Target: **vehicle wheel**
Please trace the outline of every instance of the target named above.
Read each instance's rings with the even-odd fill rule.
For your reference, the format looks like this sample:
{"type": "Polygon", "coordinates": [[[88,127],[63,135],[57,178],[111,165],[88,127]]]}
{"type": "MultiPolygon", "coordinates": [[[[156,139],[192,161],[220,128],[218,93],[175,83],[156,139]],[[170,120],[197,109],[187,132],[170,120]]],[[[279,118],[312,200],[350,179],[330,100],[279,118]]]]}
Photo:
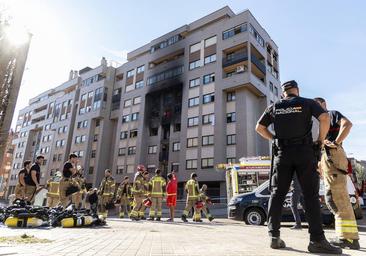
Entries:
{"type": "Polygon", "coordinates": [[[265,215],[261,209],[257,208],[250,208],[245,212],[244,219],[245,223],[249,225],[263,225],[265,222],[265,215]]]}

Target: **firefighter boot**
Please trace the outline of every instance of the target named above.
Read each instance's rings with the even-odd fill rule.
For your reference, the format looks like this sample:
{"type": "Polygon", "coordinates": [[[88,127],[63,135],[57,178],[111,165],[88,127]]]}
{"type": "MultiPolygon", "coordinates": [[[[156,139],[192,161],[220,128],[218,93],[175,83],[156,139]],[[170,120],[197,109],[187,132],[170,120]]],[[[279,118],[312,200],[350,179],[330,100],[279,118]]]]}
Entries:
{"type": "Polygon", "coordinates": [[[182,215],[181,218],[183,222],[188,222],[187,217],[184,215],[182,215]]]}
{"type": "Polygon", "coordinates": [[[324,239],[318,242],[314,241],[310,241],[308,248],[309,252],[313,253],[317,253],[334,254],[342,254],[342,249],[338,247],[332,245],[326,240],[324,239]]]}
{"type": "Polygon", "coordinates": [[[349,239],[341,239],[337,238],[335,239],[330,241],[330,242],[333,246],[337,246],[343,248],[347,248],[355,250],[359,250],[360,248],[359,240],[353,239],[355,240],[349,239]]]}
{"type": "Polygon", "coordinates": [[[271,241],[270,247],[273,249],[278,249],[285,248],[286,246],[285,242],[281,239],[279,238],[281,237],[273,237],[272,236],[271,241]]]}

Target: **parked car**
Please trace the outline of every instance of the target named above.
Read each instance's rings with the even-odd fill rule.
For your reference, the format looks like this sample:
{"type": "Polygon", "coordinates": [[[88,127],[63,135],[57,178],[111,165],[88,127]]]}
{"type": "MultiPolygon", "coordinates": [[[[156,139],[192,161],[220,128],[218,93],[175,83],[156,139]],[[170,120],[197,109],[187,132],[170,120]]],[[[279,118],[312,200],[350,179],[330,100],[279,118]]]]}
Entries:
{"type": "MultiPolygon", "coordinates": [[[[269,182],[267,181],[251,192],[235,196],[228,202],[228,218],[243,221],[247,224],[252,225],[263,225],[266,221],[268,213],[267,209],[270,196],[269,187],[268,189],[269,182]]],[[[332,225],[334,221],[334,217],[327,207],[324,202],[324,184],[321,182],[319,194],[320,194],[321,207],[321,211],[324,225],[332,225]]],[[[350,195],[350,200],[355,211],[355,215],[357,219],[362,218],[362,213],[360,203],[355,194],[355,189],[352,182],[348,183],[348,188],[350,195]]],[[[289,192],[287,195],[283,205],[282,218],[282,222],[295,222],[290,208],[291,204],[290,200],[292,192],[289,192]]],[[[300,213],[302,221],[305,221],[305,215],[303,209],[300,209],[300,213]]]]}

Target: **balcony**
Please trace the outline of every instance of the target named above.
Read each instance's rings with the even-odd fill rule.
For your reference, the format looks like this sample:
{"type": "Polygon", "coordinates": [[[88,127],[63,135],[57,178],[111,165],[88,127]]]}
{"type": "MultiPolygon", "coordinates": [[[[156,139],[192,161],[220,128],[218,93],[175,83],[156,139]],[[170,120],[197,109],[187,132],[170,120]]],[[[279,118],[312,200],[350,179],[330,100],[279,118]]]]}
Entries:
{"type": "Polygon", "coordinates": [[[223,58],[222,61],[222,67],[227,67],[241,62],[249,60],[248,59],[248,53],[245,51],[237,51],[239,52],[234,52],[234,53],[229,55],[229,56],[223,58]]]}
{"type": "Polygon", "coordinates": [[[255,55],[251,55],[251,62],[264,74],[266,74],[266,68],[265,64],[262,63],[255,55]]]}

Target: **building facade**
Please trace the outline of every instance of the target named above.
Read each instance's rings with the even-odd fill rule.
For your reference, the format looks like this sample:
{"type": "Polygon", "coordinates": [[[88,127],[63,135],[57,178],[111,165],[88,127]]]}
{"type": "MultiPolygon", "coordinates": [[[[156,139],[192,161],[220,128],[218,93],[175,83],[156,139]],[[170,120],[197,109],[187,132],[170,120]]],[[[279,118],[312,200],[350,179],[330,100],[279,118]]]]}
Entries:
{"type": "Polygon", "coordinates": [[[12,120],[24,70],[28,52],[31,36],[27,31],[23,31],[26,37],[24,42],[15,42],[11,37],[12,29],[14,29],[12,25],[6,17],[2,17],[3,13],[0,13],[0,88],[0,167],[2,164],[2,156],[6,154],[6,151],[8,135],[12,120]]]}
{"type": "MultiPolygon", "coordinates": [[[[265,155],[269,155],[269,143],[259,138],[255,131],[256,122],[267,105],[279,98],[279,84],[278,49],[275,43],[248,10],[236,14],[227,6],[202,18],[168,33],[129,53],[127,62],[115,69],[109,66],[102,59],[102,65],[94,69],[88,68],[80,71],[76,77],[54,90],[63,91],[67,89],[68,93],[60,93],[58,97],[48,95],[47,99],[32,103],[20,113],[18,123],[21,127],[20,134],[26,132],[22,138],[29,147],[20,158],[14,158],[14,167],[26,158],[33,158],[36,153],[45,154],[47,160],[43,177],[43,181],[53,172],[57,170],[70,152],[77,152],[88,183],[95,186],[101,180],[105,168],[110,168],[118,182],[126,175],[133,175],[138,164],[145,164],[151,173],[156,168],[161,168],[165,174],[172,169],[176,170],[180,184],[179,189],[192,172],[196,172],[200,181],[209,185],[211,196],[225,196],[225,174],[214,167],[219,163],[236,162],[242,157],[265,155]],[[23,127],[25,118],[31,125],[23,127]],[[36,129],[34,120],[40,120],[36,129]],[[50,131],[44,128],[50,123],[50,131]]],[[[18,145],[21,141],[15,140],[16,152],[20,149],[18,145]]]]}

